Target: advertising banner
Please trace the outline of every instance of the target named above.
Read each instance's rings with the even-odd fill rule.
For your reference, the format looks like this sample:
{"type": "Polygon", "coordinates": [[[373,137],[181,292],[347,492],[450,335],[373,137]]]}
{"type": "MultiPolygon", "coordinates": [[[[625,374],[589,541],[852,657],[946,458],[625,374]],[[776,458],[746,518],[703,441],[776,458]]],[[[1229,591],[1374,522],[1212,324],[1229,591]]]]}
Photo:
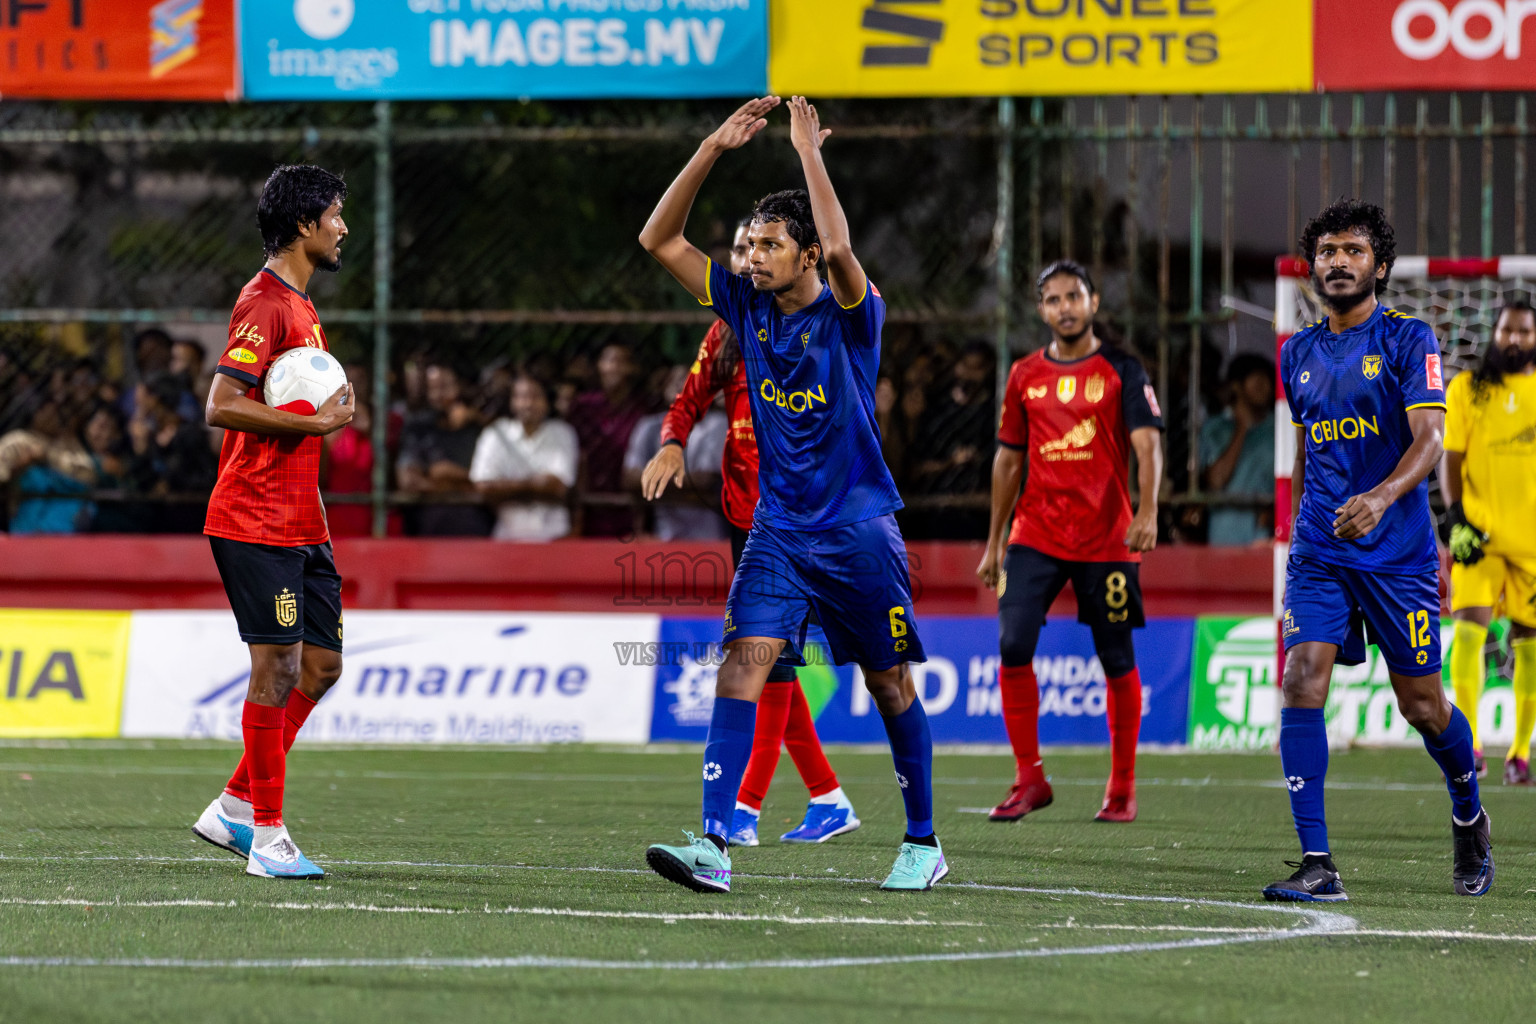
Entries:
{"type": "Polygon", "coordinates": [[[234,0],[0,0],[0,98],[231,100],[238,96],[234,0]]]}
{"type": "Polygon", "coordinates": [[[1316,88],[1330,90],[1515,90],[1536,88],[1536,53],[1525,54],[1524,46],[1536,44],[1536,9],[1523,0],[1315,0],[1315,48],[1316,88]]]}
{"type": "Polygon", "coordinates": [[[0,737],[116,737],[119,730],[130,622],[128,612],[16,610],[0,609],[0,737]]]}
{"type": "MultiPolygon", "coordinates": [[[[1191,680],[1189,747],[1193,750],[1270,750],[1278,745],[1280,694],[1276,678],[1276,624],[1273,618],[1202,617],[1197,620],[1191,680]]],[[[1363,665],[1335,667],[1325,712],[1331,745],[1419,745],[1420,739],[1399,713],[1384,662],[1373,645],[1363,665]]],[[[1485,689],[1478,710],[1480,737],[1485,745],[1507,745],[1514,732],[1513,693],[1498,645],[1502,627],[1495,627],[1485,689]]],[[[1448,655],[1452,632],[1451,619],[1441,622],[1442,651],[1448,655]]],[[[1442,673],[1449,691],[1449,660],[1444,658],[1442,673]]]]}
{"type": "MultiPolygon", "coordinates": [[[[659,620],[655,616],[521,613],[347,612],[343,675],[310,717],[301,737],[319,741],[405,743],[519,744],[577,742],[644,743],[649,736],[654,669],[615,653],[656,641],[659,620]]],[[[240,739],[241,709],[249,679],[249,656],[229,612],[134,612],[122,719],[124,736],[240,739]]]]}
{"type": "MultiPolygon", "coordinates": [[[[929,661],[911,666],[915,684],[929,717],[934,742],[1006,744],[998,682],[997,622],[993,617],[927,617],[918,622],[929,661]]],[[[1034,665],[1041,689],[1040,736],[1043,744],[1108,744],[1104,672],[1093,652],[1090,630],[1074,621],[1050,622],[1042,633],[1034,665]]],[[[651,739],[704,741],[712,709],[715,673],[718,663],[719,619],[663,619],[651,739]]],[[[1188,672],[1194,622],[1188,619],[1154,619],[1135,637],[1143,684],[1142,742],[1175,745],[1185,742],[1188,713],[1188,672]]],[[[820,663],[800,669],[800,678],[822,739],[831,743],[886,743],[884,727],[856,668],[820,663]]],[[[811,648],[825,662],[824,647],[811,648]]]]}
{"type": "Polygon", "coordinates": [[[763,91],[767,61],[767,0],[365,0],[242,0],[242,48],[246,95],[253,99],[703,97],[759,94],[763,91]]]}
{"type": "Polygon", "coordinates": [[[1312,0],[860,0],[826,0],[820,3],[784,2],[773,4],[770,82],[774,92],[832,96],[955,96],[1258,92],[1312,89],[1312,0]]]}

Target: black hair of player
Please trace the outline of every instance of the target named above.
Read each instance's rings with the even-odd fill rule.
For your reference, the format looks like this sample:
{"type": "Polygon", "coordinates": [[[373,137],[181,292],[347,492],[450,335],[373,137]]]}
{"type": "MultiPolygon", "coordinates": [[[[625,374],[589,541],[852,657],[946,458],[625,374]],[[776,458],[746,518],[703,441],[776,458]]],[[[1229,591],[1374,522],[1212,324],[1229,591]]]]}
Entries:
{"type": "Polygon", "coordinates": [[[1045,285],[1051,278],[1064,274],[1074,276],[1081,281],[1090,296],[1096,294],[1096,288],[1088,270],[1080,264],[1070,259],[1059,259],[1046,266],[1039,274],[1036,281],[1037,298],[1042,298],[1045,285]]]}
{"type": "MultiPolygon", "coordinates": [[[[1472,395],[1474,403],[1481,403],[1488,398],[1492,388],[1500,384],[1506,375],[1521,372],[1527,365],[1536,360],[1536,351],[1516,350],[1512,352],[1498,345],[1491,337],[1472,376],[1472,395]]],[[[1536,318],[1536,308],[1523,299],[1512,299],[1501,305],[1494,319],[1495,327],[1506,314],[1516,315],[1529,314],[1536,318]]]]}
{"type": "Polygon", "coordinates": [[[1369,241],[1376,267],[1386,267],[1383,276],[1375,281],[1375,292],[1379,295],[1386,288],[1396,256],[1395,232],[1383,209],[1377,205],[1352,199],[1341,199],[1322,210],[1307,223],[1300,240],[1300,253],[1310,269],[1314,261],[1318,241],[1323,235],[1351,232],[1363,233],[1369,241]]]}
{"type": "Polygon", "coordinates": [[[267,179],[258,201],[257,218],[263,242],[263,253],[268,258],[274,258],[290,247],[299,237],[298,225],[316,223],[331,205],[347,198],[347,186],[341,177],[314,165],[283,165],[276,168],[267,179]]]}
{"type": "Polygon", "coordinates": [[[819,238],[808,193],[803,189],[790,189],[772,193],[761,198],[754,206],[750,222],[773,223],[783,223],[789,236],[799,245],[802,251],[813,245],[819,246],[819,238]]]}

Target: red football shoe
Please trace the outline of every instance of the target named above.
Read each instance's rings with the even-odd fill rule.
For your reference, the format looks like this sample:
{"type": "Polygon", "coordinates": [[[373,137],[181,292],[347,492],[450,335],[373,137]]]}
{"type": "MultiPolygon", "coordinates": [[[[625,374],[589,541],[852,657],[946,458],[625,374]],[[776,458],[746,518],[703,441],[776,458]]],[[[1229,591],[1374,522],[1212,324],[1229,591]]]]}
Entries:
{"type": "Polygon", "coordinates": [[[989,813],[989,820],[1002,822],[1018,820],[1030,812],[1049,806],[1053,800],[1053,792],[1047,780],[1039,774],[1028,780],[1016,778],[1005,799],[989,813]]]}
{"type": "Polygon", "coordinates": [[[1136,819],[1138,810],[1135,796],[1133,792],[1128,794],[1107,794],[1100,810],[1095,816],[1095,821],[1125,823],[1129,823],[1136,819]]]}

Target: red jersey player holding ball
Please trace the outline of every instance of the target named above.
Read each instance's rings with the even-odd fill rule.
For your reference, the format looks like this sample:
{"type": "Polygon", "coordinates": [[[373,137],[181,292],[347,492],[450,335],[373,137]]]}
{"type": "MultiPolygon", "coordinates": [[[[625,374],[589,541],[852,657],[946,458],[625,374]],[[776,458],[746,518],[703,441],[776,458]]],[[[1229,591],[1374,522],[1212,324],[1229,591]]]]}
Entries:
{"type": "Polygon", "coordinates": [[[1068,580],[1072,583],[1080,622],[1089,626],[1107,682],[1112,771],[1097,821],[1128,822],[1136,818],[1134,765],[1142,708],[1141,682],[1135,663],[1132,630],[1145,625],[1138,574],[1140,554],[1156,544],[1156,495],[1162,472],[1160,411],[1142,365],[1130,354],[1101,344],[1091,326],[1100,301],[1087,270],[1064,259],[1047,266],[1037,279],[1038,312],[1053,334],[1049,346],[1014,363],[1007,382],[993,471],[990,534],[977,575],[998,593],[1003,717],[1017,763],[1016,778],[1006,798],[989,814],[993,821],[1013,821],[1053,800],[1038,751],[1039,690],[1032,663],[1047,611],[1068,580]],[[1133,516],[1128,489],[1129,451],[1136,453],[1141,506],[1133,516]]]}
{"type": "Polygon", "coordinates": [[[207,423],[226,429],[216,486],[210,498],[205,529],[243,641],[250,647],[251,674],[242,715],[244,755],[224,792],[209,805],[192,829],[198,837],[247,859],[247,874],[281,878],[315,878],[324,875],[294,844],[281,820],[286,753],[313,707],[342,673],[341,577],[337,574],[317,481],[322,437],[344,426],[353,416],[350,385],[342,387],[312,415],[268,407],[262,400],[263,375],[275,356],[295,347],[329,348],[306,287],[316,270],[337,271],[347,229],[340,214],[347,187],[340,178],[315,166],[280,166],[268,177],[257,206],[267,264],[242,290],[231,317],[227,347],[218,364],[206,408],[207,423]]]}

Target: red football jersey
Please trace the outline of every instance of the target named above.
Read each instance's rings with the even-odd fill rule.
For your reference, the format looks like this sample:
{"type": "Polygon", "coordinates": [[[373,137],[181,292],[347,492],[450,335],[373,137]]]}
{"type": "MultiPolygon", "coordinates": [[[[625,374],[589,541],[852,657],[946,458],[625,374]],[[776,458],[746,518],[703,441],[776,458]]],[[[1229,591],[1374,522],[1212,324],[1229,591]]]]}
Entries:
{"type": "Polygon", "coordinates": [[[1125,536],[1133,515],[1128,490],[1130,432],[1141,427],[1163,428],[1155,394],[1140,363],[1126,352],[1104,345],[1088,357],[1068,362],[1053,360],[1042,349],[1015,362],[1009,374],[998,437],[1001,444],[1027,453],[1027,475],[1014,514],[1008,543],[1026,545],[1058,559],[1081,562],[1140,561],[1125,545],[1125,536]]]}
{"type": "MultiPolygon", "coordinates": [[[[330,538],[317,483],[322,442],[319,436],[268,435],[228,430],[223,440],[218,477],[209,502],[204,534],[245,542],[290,547],[325,543],[330,538]]],[[[293,288],[265,267],[242,290],[230,320],[228,344],[215,370],[247,386],[247,397],[263,403],[262,382],[270,362],[281,352],[297,347],[329,348],[310,297],[293,288]]]]}
{"type": "MultiPolygon", "coordinates": [[[[744,359],[738,358],[735,374],[723,387],[729,426],[722,462],[722,510],[727,520],[740,529],[750,531],[759,494],[759,456],[751,414],[744,359]]],[[[661,441],[677,440],[685,444],[693,428],[703,416],[721,389],[714,382],[714,364],[720,350],[725,325],[717,319],[706,334],[684,386],[664,419],[661,441]]]]}

